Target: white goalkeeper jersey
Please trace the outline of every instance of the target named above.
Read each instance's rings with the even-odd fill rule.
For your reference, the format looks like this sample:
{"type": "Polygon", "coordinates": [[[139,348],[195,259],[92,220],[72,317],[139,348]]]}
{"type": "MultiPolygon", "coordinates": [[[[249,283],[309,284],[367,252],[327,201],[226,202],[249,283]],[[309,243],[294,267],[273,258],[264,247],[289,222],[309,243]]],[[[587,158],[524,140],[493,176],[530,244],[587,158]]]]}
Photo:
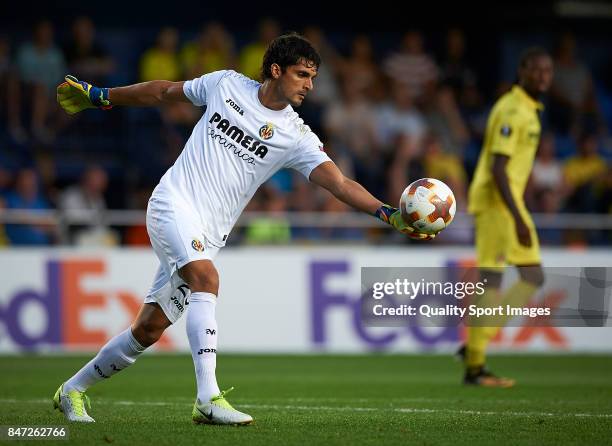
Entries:
{"type": "Polygon", "coordinates": [[[261,84],[231,70],[210,73],[184,83],[184,93],[194,105],[206,107],[205,113],[196,125],[182,152],[172,167],[165,173],[153,194],[168,197],[180,203],[182,209],[193,209],[193,218],[200,219],[209,244],[218,247],[224,246],[228,235],[241,213],[260,185],[281,168],[292,168],[299,171],[308,179],[313,169],[322,163],[330,160],[323,150],[323,144],[290,106],[278,112],[267,108],[259,101],[258,92],[261,84]]]}

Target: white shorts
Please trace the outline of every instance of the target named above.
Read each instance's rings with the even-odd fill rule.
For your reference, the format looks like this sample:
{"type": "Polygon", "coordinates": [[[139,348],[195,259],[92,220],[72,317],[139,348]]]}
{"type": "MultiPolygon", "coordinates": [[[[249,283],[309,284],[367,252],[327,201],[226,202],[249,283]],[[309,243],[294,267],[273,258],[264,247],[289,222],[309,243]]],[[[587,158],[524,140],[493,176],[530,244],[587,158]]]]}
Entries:
{"type": "Polygon", "coordinates": [[[197,260],[213,260],[217,254],[220,248],[209,245],[206,238],[203,225],[198,218],[194,218],[195,213],[177,200],[154,195],[149,201],[146,220],[148,234],[153,248],[160,262],[154,281],[144,301],[146,303],[158,303],[172,324],[180,318],[187,308],[190,291],[187,285],[179,276],[178,272],[184,265],[197,260]]]}

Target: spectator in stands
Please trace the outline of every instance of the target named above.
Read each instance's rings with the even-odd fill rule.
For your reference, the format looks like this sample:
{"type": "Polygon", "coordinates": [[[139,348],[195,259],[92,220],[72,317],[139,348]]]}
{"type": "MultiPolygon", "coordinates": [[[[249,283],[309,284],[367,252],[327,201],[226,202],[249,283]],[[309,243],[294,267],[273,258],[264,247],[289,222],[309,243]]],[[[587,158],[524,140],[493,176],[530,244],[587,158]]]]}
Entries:
{"type": "Polygon", "coordinates": [[[437,135],[443,151],[458,158],[463,158],[464,150],[469,141],[470,135],[467,125],[463,119],[456,101],[453,90],[448,86],[440,86],[434,93],[430,101],[427,102],[424,108],[424,112],[428,128],[437,135]]]}
{"type": "Polygon", "coordinates": [[[22,82],[21,88],[24,95],[31,103],[31,129],[34,137],[42,143],[49,143],[55,138],[48,125],[50,112],[55,109],[55,87],[61,82],[66,71],[64,58],[62,53],[54,43],[54,32],[52,24],[48,21],[42,21],[36,25],[33,35],[33,40],[22,45],[19,49],[17,55],[17,65],[20,78],[22,82]]]}
{"type": "Polygon", "coordinates": [[[575,137],[583,131],[605,133],[605,123],[602,117],[596,95],[592,76],[588,67],[576,58],[576,42],[574,36],[570,33],[564,33],[560,39],[555,54],[555,74],[551,91],[551,100],[550,115],[551,123],[558,131],[571,134],[575,137]]]}
{"type": "MultiPolygon", "coordinates": [[[[178,51],[179,36],[176,28],[164,27],[158,34],[155,46],[145,51],[140,61],[140,81],[145,81],[161,79],[173,81],[182,80],[183,76],[180,57],[178,51]]],[[[199,111],[189,104],[181,102],[177,102],[160,107],[161,117],[164,123],[168,124],[166,137],[169,148],[166,154],[171,154],[172,163],[177,155],[176,150],[181,150],[184,142],[181,133],[181,128],[185,126],[192,126],[199,118],[199,111]]],[[[203,73],[194,75],[200,77],[203,73]]]]}
{"type": "Polygon", "coordinates": [[[424,168],[421,141],[418,145],[414,143],[414,139],[410,134],[402,133],[398,133],[393,142],[395,149],[388,159],[385,179],[386,192],[384,196],[387,202],[395,203],[399,203],[400,196],[406,186],[416,179],[424,177],[424,168]]]}
{"type": "Polygon", "coordinates": [[[530,182],[527,191],[527,201],[536,212],[553,212],[553,209],[559,209],[565,196],[565,183],[562,162],[555,155],[555,135],[551,132],[547,132],[542,136],[534,164],[532,170],[530,182]],[[553,206],[551,202],[553,198],[559,202],[553,206]],[[551,192],[556,197],[550,197],[551,192]]]}
{"type": "Polygon", "coordinates": [[[259,23],[258,40],[245,46],[240,53],[239,61],[240,67],[240,72],[254,80],[260,80],[261,75],[260,71],[261,67],[261,62],[266,49],[271,41],[279,35],[279,25],[273,18],[265,18],[259,23]]]}
{"type": "Polygon", "coordinates": [[[152,47],[145,51],[140,60],[140,81],[147,81],[159,79],[174,81],[181,80],[182,76],[179,58],[177,51],[178,41],[178,33],[175,28],[165,27],[159,33],[157,37],[155,46],[152,47]]]}
{"type": "Polygon", "coordinates": [[[608,171],[608,167],[605,159],[597,153],[598,147],[598,140],[596,135],[592,134],[585,134],[580,140],[578,146],[578,154],[566,160],[564,167],[564,175],[568,188],[568,199],[566,205],[566,210],[570,212],[597,212],[604,176],[608,171]]]}
{"type": "Polygon", "coordinates": [[[338,81],[338,76],[342,58],[327,40],[322,29],[316,26],[309,26],[304,29],[303,34],[317,50],[325,62],[319,66],[317,77],[316,87],[309,95],[308,100],[303,103],[299,111],[300,117],[308,124],[310,128],[324,140],[326,139],[323,118],[326,108],[338,100],[339,96],[340,88],[338,81]]]}
{"type": "Polygon", "coordinates": [[[374,93],[372,91],[380,80],[381,75],[378,65],[374,59],[372,44],[368,36],[363,34],[359,34],[353,40],[351,46],[351,52],[348,58],[342,64],[342,74],[343,78],[351,77],[358,90],[369,98],[374,93]]]}
{"type": "Polygon", "coordinates": [[[490,106],[488,107],[480,90],[474,85],[467,85],[463,90],[461,98],[459,102],[462,114],[470,133],[470,139],[481,142],[484,136],[490,106]]]}
{"type": "Polygon", "coordinates": [[[425,93],[435,87],[435,84],[438,79],[438,68],[431,57],[425,52],[422,33],[413,30],[406,33],[403,38],[401,50],[389,56],[383,63],[383,67],[386,74],[393,80],[398,83],[405,85],[413,100],[418,102],[425,93]]]}
{"type": "Polygon", "coordinates": [[[85,224],[71,225],[70,237],[72,241],[78,244],[112,245],[117,243],[117,235],[109,229],[105,221],[105,216],[107,209],[105,195],[108,184],[108,177],[106,171],[101,167],[94,165],[87,168],[83,173],[79,184],[68,188],[60,195],[59,206],[68,221],[84,219],[91,224],[85,224]]]}
{"type": "Polygon", "coordinates": [[[189,79],[201,76],[207,73],[224,69],[232,69],[236,67],[237,61],[233,38],[220,22],[209,22],[202,29],[195,40],[185,44],[180,53],[181,60],[184,72],[189,79]]]}
{"type": "Polygon", "coordinates": [[[304,35],[318,51],[324,61],[320,66],[317,73],[316,86],[309,94],[308,98],[302,105],[299,110],[300,117],[308,124],[310,128],[324,140],[326,139],[324,122],[323,118],[326,108],[333,104],[339,99],[340,93],[340,87],[338,81],[338,77],[342,59],[335,49],[327,40],[323,32],[319,27],[313,26],[307,26],[304,31],[304,35]]]}
{"type": "Polygon", "coordinates": [[[115,62],[100,44],[95,40],[95,28],[93,22],[89,17],[81,16],[74,21],[72,27],[72,37],[64,47],[64,54],[70,73],[80,78],[86,78],[95,84],[104,85],[108,84],[108,77],[115,69],[115,62]]]}
{"type": "Polygon", "coordinates": [[[54,153],[50,151],[41,150],[36,152],[33,158],[35,169],[38,175],[39,185],[39,189],[44,197],[51,203],[52,207],[56,207],[60,191],[58,187],[56,161],[54,153]]]}
{"type": "Polygon", "coordinates": [[[465,36],[463,31],[457,28],[452,28],[448,30],[446,37],[446,52],[441,62],[440,67],[441,83],[452,88],[455,98],[460,99],[463,95],[464,89],[469,86],[476,86],[477,80],[475,72],[469,65],[466,59],[465,52],[465,36]]]}
{"type": "Polygon", "coordinates": [[[85,210],[94,211],[97,215],[94,221],[99,221],[106,211],[106,201],[104,195],[108,185],[108,177],[104,169],[98,166],[94,165],[87,168],[83,173],[79,184],[70,187],[63,192],[60,199],[60,206],[62,210],[67,212],[85,210]]]}
{"type": "Polygon", "coordinates": [[[378,144],[376,136],[376,116],[371,104],[365,99],[363,90],[359,88],[357,82],[349,75],[342,84],[342,100],[336,101],[327,108],[323,118],[324,127],[327,138],[336,155],[349,158],[357,181],[364,185],[368,190],[376,190],[376,183],[379,179],[379,174],[383,166],[381,158],[378,154],[378,144]]]}
{"type": "Polygon", "coordinates": [[[322,29],[316,26],[310,26],[304,29],[304,35],[318,51],[325,63],[321,64],[317,72],[316,87],[309,95],[309,102],[315,102],[321,105],[330,105],[339,98],[339,91],[338,78],[342,63],[342,58],[335,49],[328,41],[322,29]]]}
{"type": "Polygon", "coordinates": [[[408,85],[397,82],[391,87],[391,101],[383,103],[378,109],[376,113],[377,119],[376,125],[377,133],[377,139],[383,151],[387,153],[392,153],[395,149],[395,143],[400,136],[404,137],[403,144],[409,144],[414,146],[411,151],[418,155],[422,149],[422,141],[427,131],[427,124],[422,114],[414,105],[414,97],[408,85]]]}
{"type": "Polygon", "coordinates": [[[21,119],[22,108],[21,107],[21,91],[19,87],[19,77],[16,66],[11,59],[11,48],[9,39],[5,36],[0,36],[0,114],[2,122],[6,122],[9,135],[14,142],[21,144],[27,142],[28,138],[27,132],[23,127],[21,119]]]}
{"type": "MultiPolygon", "coordinates": [[[[14,188],[5,195],[5,204],[7,209],[38,210],[50,210],[51,208],[47,200],[40,192],[38,182],[37,174],[33,168],[23,168],[16,173],[14,188]]],[[[12,224],[6,225],[6,234],[12,245],[48,245],[51,241],[55,229],[51,226],[41,224],[39,219],[34,218],[25,218],[21,224],[12,224]]]]}

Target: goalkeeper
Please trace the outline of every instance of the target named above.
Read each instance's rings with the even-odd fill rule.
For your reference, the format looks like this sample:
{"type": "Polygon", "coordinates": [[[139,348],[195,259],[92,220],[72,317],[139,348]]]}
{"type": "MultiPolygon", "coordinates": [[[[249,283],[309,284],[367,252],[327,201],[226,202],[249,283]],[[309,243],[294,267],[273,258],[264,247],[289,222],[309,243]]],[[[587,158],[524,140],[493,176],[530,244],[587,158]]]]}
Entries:
{"type": "Polygon", "coordinates": [[[192,412],[193,422],[212,424],[250,424],[253,417],[233,408],[218,387],[215,371],[219,329],[215,315],[219,285],[219,277],[214,261],[240,214],[260,185],[281,168],[294,168],[312,182],[325,188],[341,201],[361,211],[372,214],[408,236],[417,239],[428,239],[433,237],[418,233],[404,223],[398,210],[382,203],[357,183],[345,177],[323,150],[323,144],[294,111],[312,89],[321,58],[308,41],[295,33],[276,38],[269,46],[264,56],[262,67],[263,84],[230,70],[213,72],[185,82],[153,81],[117,88],[99,88],[70,76],[57,89],[59,103],[70,115],[88,108],[108,109],[114,106],[151,106],[180,101],[206,108],[175,164],[166,172],[153,192],[147,208],[147,228],[153,248],[160,263],[152,285],[133,324],[108,342],[93,359],[60,385],[54,397],[54,405],[71,421],[92,422],[93,418],[87,413],[85,392],[93,385],[110,377],[134,363],[144,350],[156,342],[167,328],[186,313],[187,334],[196,372],[197,393],[192,412]]]}

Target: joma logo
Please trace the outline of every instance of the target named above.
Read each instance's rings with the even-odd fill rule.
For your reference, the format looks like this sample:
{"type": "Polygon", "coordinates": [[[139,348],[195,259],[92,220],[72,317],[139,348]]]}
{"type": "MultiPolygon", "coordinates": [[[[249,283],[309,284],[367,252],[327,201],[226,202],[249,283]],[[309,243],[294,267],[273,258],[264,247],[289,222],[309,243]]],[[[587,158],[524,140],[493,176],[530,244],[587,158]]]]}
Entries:
{"type": "Polygon", "coordinates": [[[244,115],[244,112],[242,108],[230,98],[228,98],[227,100],[226,98],[226,103],[242,116],[244,115]]]}

